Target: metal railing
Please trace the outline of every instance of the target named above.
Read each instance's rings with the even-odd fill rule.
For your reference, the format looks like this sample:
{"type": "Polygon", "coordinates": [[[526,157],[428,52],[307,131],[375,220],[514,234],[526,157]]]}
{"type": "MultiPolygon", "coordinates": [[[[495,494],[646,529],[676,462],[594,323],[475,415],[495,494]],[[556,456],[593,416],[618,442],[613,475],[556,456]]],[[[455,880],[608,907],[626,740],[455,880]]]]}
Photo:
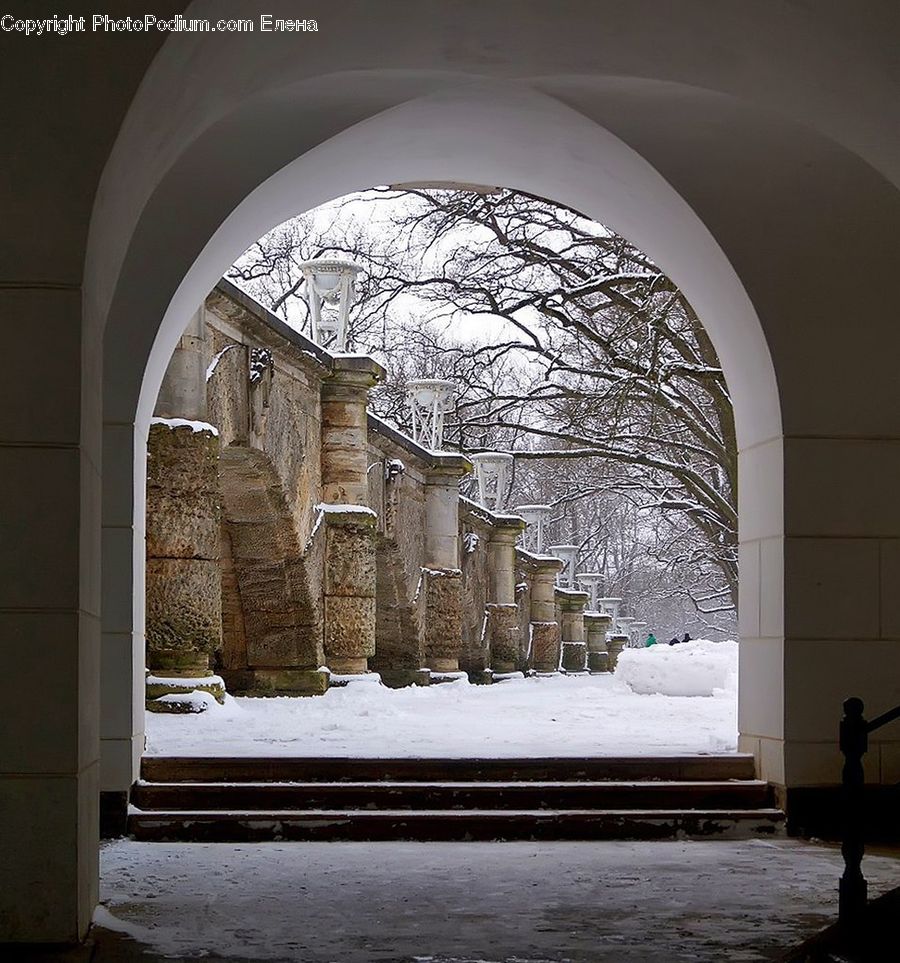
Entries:
{"type": "Polygon", "coordinates": [[[865,784],[863,758],[868,748],[868,735],[900,717],[900,705],[869,721],[864,718],[864,702],[854,696],[843,703],[844,714],[840,724],[839,746],[844,758],[841,805],[842,821],[842,842],[841,849],[844,861],[844,871],[839,883],[839,922],[846,925],[853,925],[861,919],[867,904],[867,882],[862,872],[862,861],[865,850],[865,784]]]}

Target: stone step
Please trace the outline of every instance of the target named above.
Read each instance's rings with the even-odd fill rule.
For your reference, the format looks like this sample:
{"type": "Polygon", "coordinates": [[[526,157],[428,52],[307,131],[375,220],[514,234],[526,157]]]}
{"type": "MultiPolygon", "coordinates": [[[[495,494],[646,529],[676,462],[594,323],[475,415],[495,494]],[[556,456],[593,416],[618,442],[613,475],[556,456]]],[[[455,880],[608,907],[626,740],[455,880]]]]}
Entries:
{"type": "Polygon", "coordinates": [[[775,809],[645,810],[482,810],[417,812],[340,810],[299,812],[290,810],[262,811],[174,811],[144,812],[133,809],[129,816],[129,833],[140,841],[234,842],[286,841],[386,841],[597,840],[641,840],[712,837],[732,838],[769,837],[782,832],[784,813],[775,809]]]}
{"type": "Polygon", "coordinates": [[[132,804],[140,810],[380,810],[497,810],[506,809],[529,810],[563,809],[598,810],[641,809],[747,809],[772,805],[772,795],[768,784],[755,780],[738,781],[642,782],[591,781],[587,782],[426,782],[295,783],[273,782],[217,783],[138,783],[132,794],[132,804]]]}
{"type": "Polygon", "coordinates": [[[755,779],[754,759],[750,754],[729,754],[616,757],[563,757],[536,759],[452,758],[217,757],[144,756],[141,768],[142,779],[149,782],[375,782],[392,781],[433,783],[437,782],[606,781],[704,781],[749,780],[755,779]]]}

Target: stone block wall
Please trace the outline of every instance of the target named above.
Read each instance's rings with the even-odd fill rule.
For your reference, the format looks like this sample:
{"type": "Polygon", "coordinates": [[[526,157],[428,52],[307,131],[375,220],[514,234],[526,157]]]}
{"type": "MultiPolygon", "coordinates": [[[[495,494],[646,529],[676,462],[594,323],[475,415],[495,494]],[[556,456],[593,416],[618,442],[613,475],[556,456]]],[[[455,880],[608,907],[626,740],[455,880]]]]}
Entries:
{"type": "Polygon", "coordinates": [[[559,655],[559,624],[538,625],[548,576],[521,562],[514,548],[522,520],[492,513],[458,496],[458,482],[472,467],[460,454],[428,451],[366,411],[368,390],[384,373],[371,358],[328,355],[232,286],[222,281],[190,324],[169,369],[159,403],[170,417],[204,417],[220,431],[215,450],[208,446],[203,463],[215,478],[215,509],[197,510],[196,500],[178,495],[196,466],[197,452],[161,459],[150,474],[149,503],[166,525],[148,523],[148,636],[159,651],[167,622],[183,610],[207,630],[170,630],[173,646],[209,653],[232,691],[258,694],[323,692],[322,664],[342,675],[377,670],[389,684],[423,683],[462,669],[482,681],[488,668],[503,672],[548,666],[547,646],[559,655]],[[172,567],[192,567],[188,581],[173,579],[172,567]]]}

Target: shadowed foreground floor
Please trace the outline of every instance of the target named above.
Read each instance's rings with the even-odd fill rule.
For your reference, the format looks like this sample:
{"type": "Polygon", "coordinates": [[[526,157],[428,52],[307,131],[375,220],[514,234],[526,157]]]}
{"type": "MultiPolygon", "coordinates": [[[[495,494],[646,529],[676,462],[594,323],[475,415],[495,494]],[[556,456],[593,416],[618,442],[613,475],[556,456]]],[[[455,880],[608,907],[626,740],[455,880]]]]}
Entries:
{"type": "MultiPolygon", "coordinates": [[[[288,960],[315,963],[499,963],[735,961],[772,960],[834,918],[841,857],[836,849],[789,840],[631,843],[479,843],[143,844],[122,840],[103,847],[101,907],[90,946],[72,960],[100,963],[204,957],[205,961],[288,960]]],[[[872,896],[900,883],[900,860],[872,855],[865,860],[872,896]]]]}

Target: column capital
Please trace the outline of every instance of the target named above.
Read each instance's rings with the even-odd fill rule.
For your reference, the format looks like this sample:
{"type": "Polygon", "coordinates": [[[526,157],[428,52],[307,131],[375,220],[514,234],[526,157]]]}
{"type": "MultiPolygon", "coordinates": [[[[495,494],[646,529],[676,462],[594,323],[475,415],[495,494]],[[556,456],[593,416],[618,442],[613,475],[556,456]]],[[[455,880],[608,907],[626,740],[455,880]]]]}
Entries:
{"type": "Polygon", "coordinates": [[[555,593],[555,598],[557,603],[563,611],[569,611],[582,612],[589,601],[589,594],[581,591],[563,588],[556,588],[555,593]]]}
{"type": "Polygon", "coordinates": [[[386,369],[373,358],[367,355],[340,355],[332,357],[330,371],[321,384],[324,393],[333,393],[339,388],[355,388],[367,390],[386,378],[386,369]]]}
{"type": "Polygon", "coordinates": [[[490,513],[490,530],[489,541],[514,544],[519,535],[526,529],[527,523],[521,517],[514,515],[503,515],[490,513]]]}
{"type": "Polygon", "coordinates": [[[522,569],[535,575],[545,575],[553,578],[565,567],[565,563],[560,559],[554,556],[537,555],[522,549],[517,549],[516,555],[518,563],[522,569]]]}
{"type": "Polygon", "coordinates": [[[471,461],[463,455],[457,453],[441,452],[430,453],[432,458],[425,474],[425,485],[454,486],[458,485],[459,479],[472,472],[473,468],[471,461]]]}

